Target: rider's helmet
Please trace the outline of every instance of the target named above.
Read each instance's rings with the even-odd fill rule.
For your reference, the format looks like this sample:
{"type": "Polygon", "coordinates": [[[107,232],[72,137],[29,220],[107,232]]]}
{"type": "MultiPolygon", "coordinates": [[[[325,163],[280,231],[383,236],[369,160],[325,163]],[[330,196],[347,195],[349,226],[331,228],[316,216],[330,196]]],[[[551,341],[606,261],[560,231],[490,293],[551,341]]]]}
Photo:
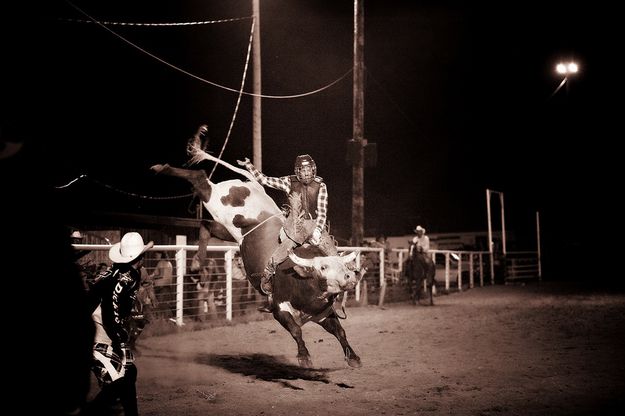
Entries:
{"type": "Polygon", "coordinates": [[[299,181],[305,184],[309,183],[313,180],[316,175],[316,165],[314,161],[310,155],[304,154],[296,157],[294,170],[296,176],[299,181]]]}

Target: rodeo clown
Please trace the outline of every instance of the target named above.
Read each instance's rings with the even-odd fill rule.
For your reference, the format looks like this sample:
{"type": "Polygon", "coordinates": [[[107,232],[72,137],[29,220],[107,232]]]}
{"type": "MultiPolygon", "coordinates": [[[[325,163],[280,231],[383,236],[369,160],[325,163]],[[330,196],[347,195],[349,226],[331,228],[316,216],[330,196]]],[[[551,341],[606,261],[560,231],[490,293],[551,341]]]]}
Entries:
{"type": "Polygon", "coordinates": [[[268,306],[264,306],[258,309],[263,312],[271,312],[272,278],[276,270],[276,266],[288,257],[288,250],[307,241],[311,244],[317,246],[328,255],[336,255],[337,251],[333,240],[329,235],[326,229],[326,222],[328,207],[328,195],[327,188],[321,177],[316,176],[317,170],[315,162],[309,154],[297,156],[294,165],[294,175],[278,177],[268,177],[254,167],[248,158],[237,160],[238,164],[246,168],[261,185],[284,191],[288,196],[293,206],[293,197],[299,196],[299,207],[302,211],[292,212],[287,221],[291,223],[298,222],[291,227],[285,226],[285,230],[290,228],[298,230],[285,238],[281,232],[281,243],[271,257],[261,276],[261,289],[268,297],[268,306]]]}
{"type": "Polygon", "coordinates": [[[144,253],[153,247],[153,241],[145,245],[142,236],[134,231],[124,235],[119,243],[114,244],[109,251],[109,257],[113,265],[98,275],[91,287],[90,294],[95,309],[92,315],[96,328],[94,344],[92,369],[99,383],[101,390],[85,409],[85,414],[90,415],[107,414],[118,398],[123,408],[125,416],[139,415],[136,397],[136,388],[137,370],[134,363],[134,356],[128,344],[130,340],[129,325],[132,310],[140,284],[140,270],[143,265],[144,253]]]}

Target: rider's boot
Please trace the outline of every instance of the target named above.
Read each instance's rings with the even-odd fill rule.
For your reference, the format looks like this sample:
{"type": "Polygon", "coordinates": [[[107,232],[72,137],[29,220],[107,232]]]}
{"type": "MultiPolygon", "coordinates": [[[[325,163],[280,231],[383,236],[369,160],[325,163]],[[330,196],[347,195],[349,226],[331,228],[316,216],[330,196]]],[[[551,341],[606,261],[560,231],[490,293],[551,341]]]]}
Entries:
{"type": "Polygon", "coordinates": [[[272,297],[273,290],[272,279],[275,273],[275,267],[269,263],[260,275],[260,289],[263,294],[267,295],[267,300],[266,304],[259,307],[258,310],[262,312],[271,313],[273,310],[273,295],[272,297]]]}
{"type": "Polygon", "coordinates": [[[263,305],[259,306],[257,310],[261,312],[268,313],[272,313],[273,311],[273,299],[272,294],[268,294],[267,297],[266,303],[263,305]]]}

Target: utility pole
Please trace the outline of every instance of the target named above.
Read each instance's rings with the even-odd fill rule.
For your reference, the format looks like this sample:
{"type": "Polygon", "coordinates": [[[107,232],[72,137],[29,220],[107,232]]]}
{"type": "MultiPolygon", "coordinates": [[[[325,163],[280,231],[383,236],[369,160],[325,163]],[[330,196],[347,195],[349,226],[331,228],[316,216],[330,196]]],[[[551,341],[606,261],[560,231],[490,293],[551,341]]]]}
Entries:
{"type": "Polygon", "coordinates": [[[352,153],[351,158],[353,164],[352,169],[352,228],[351,245],[356,246],[361,246],[364,235],[364,147],[367,143],[364,139],[364,0],[354,0],[354,42],[353,47],[354,51],[353,74],[353,141],[351,149],[352,153]]]}
{"type": "Polygon", "coordinates": [[[260,0],[253,0],[254,31],[253,36],[253,99],[253,163],[255,167],[262,171],[262,145],[261,122],[262,118],[261,107],[261,53],[260,30],[260,0]]]}

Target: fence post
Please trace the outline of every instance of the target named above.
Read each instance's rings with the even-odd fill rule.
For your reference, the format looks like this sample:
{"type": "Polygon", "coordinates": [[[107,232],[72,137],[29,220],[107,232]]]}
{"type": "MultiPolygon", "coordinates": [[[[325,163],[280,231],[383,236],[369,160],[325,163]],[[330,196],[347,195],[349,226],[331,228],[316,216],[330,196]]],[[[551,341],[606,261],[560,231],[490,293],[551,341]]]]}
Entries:
{"type": "Polygon", "coordinates": [[[380,278],[380,289],[385,283],[385,266],[384,268],[385,260],[385,256],[384,249],[380,247],[379,252],[379,256],[380,262],[379,266],[380,278]]]}
{"type": "Polygon", "coordinates": [[[450,253],[446,251],[445,256],[445,288],[448,293],[450,289],[450,253]]]}
{"type": "Polygon", "coordinates": [[[484,285],[484,270],[483,253],[479,253],[479,258],[480,276],[480,286],[483,287],[484,285]]]}
{"type": "Polygon", "coordinates": [[[458,264],[457,271],[458,275],[457,277],[458,291],[461,292],[462,290],[462,252],[458,252],[458,264]]]}
{"type": "Polygon", "coordinates": [[[362,293],[362,298],[361,304],[365,306],[369,305],[368,304],[368,295],[367,282],[365,278],[362,282],[362,289],[361,287],[362,293]]]}
{"type": "Polygon", "coordinates": [[[232,272],[233,250],[229,250],[224,253],[225,264],[226,278],[226,319],[231,322],[232,318],[232,272]]]}
{"type": "Polygon", "coordinates": [[[474,256],[473,253],[469,253],[469,276],[470,274],[469,288],[473,289],[474,287],[474,267],[473,260],[474,256]]]}
{"type": "MultiPolygon", "coordinates": [[[[180,326],[184,325],[183,318],[183,307],[184,285],[184,277],[186,273],[186,251],[184,247],[177,251],[175,255],[176,263],[176,324],[180,326]]],[[[176,235],[176,245],[180,246],[186,246],[187,242],[187,235],[176,235]]]]}
{"type": "MultiPolygon", "coordinates": [[[[360,299],[360,287],[361,281],[360,281],[356,284],[355,291],[355,300],[357,303],[360,299]]],[[[356,258],[356,268],[357,270],[361,270],[361,255],[363,254],[359,254],[356,258]]],[[[346,296],[346,293],[343,295],[346,296]]]]}
{"type": "Polygon", "coordinates": [[[436,283],[436,253],[437,252],[433,251],[431,253],[431,258],[435,267],[435,273],[432,286],[432,294],[435,295],[437,294],[436,283]]]}

